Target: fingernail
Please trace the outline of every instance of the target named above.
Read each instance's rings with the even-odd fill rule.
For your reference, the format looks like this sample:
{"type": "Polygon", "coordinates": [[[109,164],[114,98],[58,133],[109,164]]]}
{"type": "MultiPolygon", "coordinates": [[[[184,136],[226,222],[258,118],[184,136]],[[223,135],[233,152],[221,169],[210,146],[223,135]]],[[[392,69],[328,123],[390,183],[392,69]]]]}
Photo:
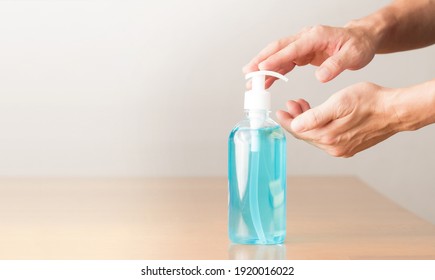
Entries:
{"type": "Polygon", "coordinates": [[[325,81],[329,79],[331,75],[330,71],[325,67],[322,67],[317,70],[316,75],[318,79],[318,80],[323,81],[325,81]]]}
{"type": "Polygon", "coordinates": [[[292,121],[291,125],[291,129],[296,132],[303,132],[305,130],[305,126],[303,120],[300,119],[300,118],[296,118],[292,121]]]}

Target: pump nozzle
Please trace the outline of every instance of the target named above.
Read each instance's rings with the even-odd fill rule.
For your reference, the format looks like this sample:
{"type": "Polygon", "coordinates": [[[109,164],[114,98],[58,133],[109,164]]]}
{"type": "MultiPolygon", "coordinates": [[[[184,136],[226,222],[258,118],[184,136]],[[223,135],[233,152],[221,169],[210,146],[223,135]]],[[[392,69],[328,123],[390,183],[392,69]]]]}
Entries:
{"type": "Polygon", "coordinates": [[[284,80],[286,83],[288,80],[288,78],[281,74],[273,71],[269,71],[263,70],[262,71],[258,71],[249,73],[245,75],[245,79],[253,78],[252,79],[252,89],[259,90],[265,90],[265,76],[271,76],[284,80]]]}
{"type": "Polygon", "coordinates": [[[249,79],[252,78],[252,90],[245,92],[245,99],[244,108],[250,110],[250,109],[255,110],[270,110],[271,104],[270,106],[271,100],[270,93],[265,90],[265,82],[266,76],[272,76],[284,80],[286,83],[288,80],[287,78],[279,73],[271,71],[255,71],[257,72],[252,72],[245,75],[245,79],[249,79]]]}

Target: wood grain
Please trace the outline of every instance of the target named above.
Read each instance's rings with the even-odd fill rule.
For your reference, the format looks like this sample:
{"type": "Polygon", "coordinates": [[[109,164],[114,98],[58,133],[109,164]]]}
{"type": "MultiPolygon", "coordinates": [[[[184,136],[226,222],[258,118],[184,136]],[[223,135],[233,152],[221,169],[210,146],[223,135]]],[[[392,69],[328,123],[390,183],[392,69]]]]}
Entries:
{"type": "Polygon", "coordinates": [[[286,244],[274,246],[247,246],[230,244],[227,235],[227,178],[158,178],[116,179],[0,179],[0,259],[251,259],[435,259],[435,226],[393,203],[354,177],[292,177],[288,179],[287,226],[286,244]]]}

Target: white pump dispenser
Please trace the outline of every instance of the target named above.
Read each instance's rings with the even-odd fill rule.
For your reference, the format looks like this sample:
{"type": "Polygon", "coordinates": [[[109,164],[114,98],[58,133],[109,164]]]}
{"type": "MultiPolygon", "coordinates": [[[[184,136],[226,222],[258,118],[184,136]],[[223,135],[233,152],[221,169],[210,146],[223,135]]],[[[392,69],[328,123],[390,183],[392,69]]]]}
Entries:
{"type": "Polygon", "coordinates": [[[287,81],[283,75],[270,71],[259,71],[246,74],[246,79],[252,78],[252,89],[246,92],[244,106],[246,118],[236,124],[229,136],[229,155],[228,159],[229,167],[229,235],[232,242],[244,244],[278,244],[284,241],[286,234],[286,144],[284,132],[278,124],[269,117],[271,106],[271,94],[265,90],[265,76],[272,76],[287,81]]]}
{"type": "Polygon", "coordinates": [[[284,80],[286,83],[288,80],[286,77],[276,72],[270,71],[255,71],[257,72],[252,72],[245,75],[245,79],[252,79],[252,89],[245,92],[244,107],[245,110],[270,110],[271,106],[271,96],[269,92],[265,88],[265,82],[266,76],[272,76],[284,80]]]}
{"type": "Polygon", "coordinates": [[[252,89],[245,92],[244,108],[247,112],[250,126],[253,129],[252,134],[252,140],[251,151],[256,151],[259,149],[258,142],[258,137],[254,136],[259,132],[254,130],[259,128],[268,116],[268,112],[270,111],[271,107],[271,96],[270,92],[266,91],[265,86],[265,82],[266,76],[272,76],[283,80],[287,82],[288,80],[286,77],[276,72],[270,71],[255,71],[257,72],[252,72],[245,75],[245,79],[252,79],[252,89]]]}

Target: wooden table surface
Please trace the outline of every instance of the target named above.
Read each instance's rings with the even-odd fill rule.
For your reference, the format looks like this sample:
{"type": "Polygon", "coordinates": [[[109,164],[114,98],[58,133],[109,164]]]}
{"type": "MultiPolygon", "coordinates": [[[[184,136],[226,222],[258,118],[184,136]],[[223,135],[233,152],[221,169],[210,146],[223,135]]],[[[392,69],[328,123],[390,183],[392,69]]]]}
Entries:
{"type": "Polygon", "coordinates": [[[287,238],[285,244],[273,246],[231,245],[227,236],[227,178],[163,178],[141,179],[0,179],[0,259],[435,259],[435,226],[393,203],[356,178],[352,177],[289,177],[288,181],[287,220],[287,238]]]}

